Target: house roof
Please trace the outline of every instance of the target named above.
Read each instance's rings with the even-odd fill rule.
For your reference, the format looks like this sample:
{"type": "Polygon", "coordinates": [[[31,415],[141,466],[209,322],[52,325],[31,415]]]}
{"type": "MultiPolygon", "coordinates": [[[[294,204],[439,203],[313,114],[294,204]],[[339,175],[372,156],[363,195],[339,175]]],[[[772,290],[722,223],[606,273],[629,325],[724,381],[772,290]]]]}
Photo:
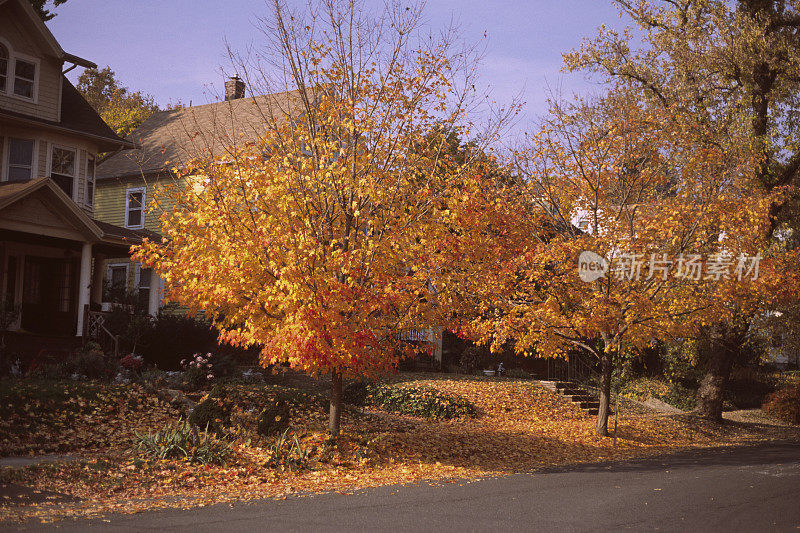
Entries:
{"type": "Polygon", "coordinates": [[[266,122],[283,123],[291,117],[302,114],[302,101],[297,90],[279,93],[156,112],[126,138],[137,145],[139,149],[122,151],[106,158],[97,166],[97,180],[116,178],[159,172],[184,165],[191,159],[223,156],[233,148],[241,147],[262,137],[268,132],[266,122]]]}
{"type": "Polygon", "coordinates": [[[97,68],[96,64],[90,61],[64,51],[58,42],[33,8],[29,0],[0,0],[0,4],[7,2],[13,2],[24,12],[35,31],[52,55],[64,63],[64,61],[88,68],[97,68]]]}
{"type": "Polygon", "coordinates": [[[30,116],[26,114],[0,109],[0,120],[36,126],[41,126],[71,134],[89,138],[98,143],[98,148],[102,152],[136,147],[133,143],[117,136],[80,94],[66,77],[62,76],[61,120],[57,122],[30,116]]]}
{"type": "Polygon", "coordinates": [[[144,238],[161,239],[159,235],[148,230],[134,230],[120,227],[93,219],[75,204],[50,178],[43,177],[21,182],[0,181],[0,212],[15,203],[36,193],[45,194],[54,202],[50,205],[57,206],[58,211],[72,223],[86,237],[87,241],[112,246],[128,246],[141,243],[144,238]]]}

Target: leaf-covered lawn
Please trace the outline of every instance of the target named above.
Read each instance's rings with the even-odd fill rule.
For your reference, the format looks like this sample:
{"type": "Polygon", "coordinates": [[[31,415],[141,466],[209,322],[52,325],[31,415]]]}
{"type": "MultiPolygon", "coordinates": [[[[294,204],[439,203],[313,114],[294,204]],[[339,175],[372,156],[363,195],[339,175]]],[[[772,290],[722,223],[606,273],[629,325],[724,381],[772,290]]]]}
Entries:
{"type": "MultiPolygon", "coordinates": [[[[315,398],[293,409],[291,431],[311,459],[301,470],[276,461],[270,438],[239,438],[234,441],[232,458],[225,466],[203,466],[175,460],[143,460],[124,450],[134,441],[134,432],[160,428],[165,420],[174,420],[180,415],[166,404],[152,398],[139,388],[61,383],[51,396],[35,390],[35,383],[0,389],[4,403],[0,439],[3,450],[79,452],[81,461],[0,471],[0,483],[16,483],[80,497],[78,504],[0,505],[0,517],[11,519],[64,517],[139,510],[162,506],[189,506],[262,497],[281,497],[294,492],[349,491],[363,487],[423,480],[441,480],[450,482],[578,462],[628,458],[691,446],[731,444],[778,438],[798,438],[798,428],[771,428],[742,424],[713,425],[690,417],[621,417],[617,440],[594,435],[594,418],[583,414],[575,406],[530,381],[429,375],[400,375],[397,386],[430,387],[460,396],[476,404],[477,416],[444,421],[433,421],[366,408],[348,408],[344,418],[344,432],[336,447],[326,446],[325,413],[315,398]],[[17,423],[33,429],[30,437],[17,429],[17,423]],[[26,406],[13,403],[33,398],[26,406]]],[[[242,385],[233,392],[243,414],[277,389],[242,385]]]]}

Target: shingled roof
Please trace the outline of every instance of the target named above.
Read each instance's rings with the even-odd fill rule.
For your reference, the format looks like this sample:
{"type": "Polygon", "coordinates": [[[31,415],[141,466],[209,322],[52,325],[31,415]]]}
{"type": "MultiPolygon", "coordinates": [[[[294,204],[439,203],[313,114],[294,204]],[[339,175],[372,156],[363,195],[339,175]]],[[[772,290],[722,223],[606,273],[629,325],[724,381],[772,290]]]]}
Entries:
{"type": "Polygon", "coordinates": [[[302,101],[297,90],[280,93],[225,101],[198,106],[156,112],[126,138],[137,145],[137,149],[121,151],[106,158],[97,167],[97,179],[99,180],[154,173],[181,166],[192,159],[223,156],[233,147],[240,147],[265,135],[267,128],[265,120],[281,123],[302,113],[302,101]]]}
{"type": "Polygon", "coordinates": [[[97,142],[100,151],[109,151],[124,148],[134,148],[134,144],[117,136],[80,94],[66,77],[62,76],[61,120],[58,122],[50,120],[42,119],[25,114],[6,110],[0,110],[0,118],[17,123],[46,126],[51,129],[90,138],[97,142]]]}

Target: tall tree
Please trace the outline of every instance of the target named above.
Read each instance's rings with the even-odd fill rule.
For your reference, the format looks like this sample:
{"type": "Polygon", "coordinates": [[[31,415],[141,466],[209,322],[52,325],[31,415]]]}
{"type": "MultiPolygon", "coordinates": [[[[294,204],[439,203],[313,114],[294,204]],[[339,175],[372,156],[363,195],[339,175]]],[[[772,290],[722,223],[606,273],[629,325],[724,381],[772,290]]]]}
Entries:
{"type": "Polygon", "coordinates": [[[773,198],[763,187],[752,186],[752,176],[759,160],[748,138],[719,137],[712,143],[697,134],[695,122],[639,101],[631,91],[616,91],[598,103],[554,107],[545,126],[526,148],[516,151],[511,172],[520,177],[476,205],[477,193],[459,200],[451,207],[463,229],[453,233],[449,266],[461,261],[462,268],[443,269],[442,279],[454,308],[469,309],[478,301],[479,309],[467,327],[475,337],[500,345],[512,338],[519,353],[535,351],[550,357],[565,356],[570,349],[580,348],[593,355],[601,365],[600,406],[596,431],[606,436],[614,361],[629,347],[642,348],[661,338],[698,331],[713,321],[733,321],[737,309],[751,309],[765,292],[757,280],[735,274],[740,263],[749,270],[753,265],[740,257],[754,256],[768,221],[768,208],[773,198]],[[605,274],[590,280],[578,272],[585,252],[592,252],[598,265],[606,261],[605,274]],[[724,265],[724,270],[710,272],[708,262],[724,265]],[[737,308],[722,304],[737,301],[737,308]]]}
{"type": "MultiPolygon", "coordinates": [[[[56,16],[56,14],[51,12],[50,10],[45,7],[49,2],[51,0],[30,0],[31,5],[37,13],[41,18],[45,22],[50,20],[56,16]]],[[[52,0],[53,7],[57,7],[63,4],[68,0],[52,0]]]]}
{"type": "MultiPolygon", "coordinates": [[[[740,130],[756,143],[761,155],[755,178],[768,190],[789,190],[786,194],[776,195],[770,209],[770,222],[761,248],[767,249],[769,239],[795,227],[791,214],[796,211],[800,170],[800,153],[797,149],[800,132],[797,116],[800,109],[800,12],[796,3],[783,0],[740,0],[733,2],[718,0],[617,0],[621,13],[637,24],[642,43],[630,32],[621,33],[603,28],[596,38],[585,42],[581,49],[565,56],[569,69],[591,69],[617,81],[623,80],[641,87],[643,98],[695,121],[708,132],[710,140],[718,132],[740,130]]],[[[737,326],[719,324],[707,331],[707,373],[698,393],[699,411],[708,418],[721,419],[722,393],[736,351],[717,347],[735,346],[749,326],[749,320],[740,320],[737,326]]]]}
{"type": "Polygon", "coordinates": [[[473,87],[471,63],[453,36],[417,39],[423,6],[392,4],[375,15],[360,1],[328,0],[305,12],[290,12],[282,1],[275,0],[264,28],[270,50],[256,60],[238,64],[240,75],[250,82],[253,93],[271,92],[270,105],[262,107],[263,140],[251,146],[231,146],[223,159],[200,161],[181,171],[189,178],[197,175],[196,186],[174,191],[177,206],[161,220],[168,242],[146,242],[136,252],[137,258],[155,267],[164,278],[169,297],[213,316],[221,339],[238,345],[262,345],[261,362],[265,365],[284,362],[314,374],[331,375],[330,430],[335,436],[340,430],[342,381],[347,376],[374,375],[392,369],[405,345],[400,339],[402,331],[432,325],[436,294],[424,259],[431,245],[429,233],[442,217],[440,206],[453,180],[471,169],[471,160],[451,157],[452,132],[458,132],[470,97],[460,89],[473,87]]]}
{"type": "Polygon", "coordinates": [[[110,127],[119,135],[123,137],[128,135],[150,116],[160,109],[152,96],[121,86],[112,69],[108,66],[100,70],[92,68],[87,69],[78,77],[77,89],[110,127]]]}

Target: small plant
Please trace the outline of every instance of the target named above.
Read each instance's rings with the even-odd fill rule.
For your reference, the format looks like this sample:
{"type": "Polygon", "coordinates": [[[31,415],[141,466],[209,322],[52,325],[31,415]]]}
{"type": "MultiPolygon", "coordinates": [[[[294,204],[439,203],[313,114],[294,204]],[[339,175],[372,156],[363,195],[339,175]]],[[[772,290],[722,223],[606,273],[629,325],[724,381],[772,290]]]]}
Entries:
{"type": "Polygon", "coordinates": [[[796,424],[800,424],[800,383],[797,383],[784,387],[769,395],[763,407],[764,411],[774,417],[787,423],[796,424]]]}
{"type": "Polygon", "coordinates": [[[128,370],[133,372],[137,372],[141,370],[143,366],[143,360],[141,356],[132,353],[127,355],[120,360],[120,366],[128,370]]]}
{"type": "Polygon", "coordinates": [[[197,353],[191,358],[187,360],[185,359],[181,361],[181,365],[184,370],[184,376],[187,387],[192,390],[198,390],[202,389],[215,378],[213,367],[211,361],[212,355],[209,351],[205,356],[201,354],[197,353]]]}
{"type": "Polygon", "coordinates": [[[135,433],[137,441],[132,450],[154,459],[162,460],[167,459],[186,459],[193,463],[208,464],[224,464],[231,451],[230,444],[217,438],[207,430],[199,430],[187,421],[180,419],[175,423],[166,425],[160,431],[143,434],[135,433]]]}
{"type": "Polygon", "coordinates": [[[267,451],[271,454],[266,466],[283,470],[299,470],[308,467],[311,461],[311,457],[314,449],[306,446],[301,443],[297,436],[290,433],[288,428],[275,438],[272,444],[267,446],[267,451]]]}

